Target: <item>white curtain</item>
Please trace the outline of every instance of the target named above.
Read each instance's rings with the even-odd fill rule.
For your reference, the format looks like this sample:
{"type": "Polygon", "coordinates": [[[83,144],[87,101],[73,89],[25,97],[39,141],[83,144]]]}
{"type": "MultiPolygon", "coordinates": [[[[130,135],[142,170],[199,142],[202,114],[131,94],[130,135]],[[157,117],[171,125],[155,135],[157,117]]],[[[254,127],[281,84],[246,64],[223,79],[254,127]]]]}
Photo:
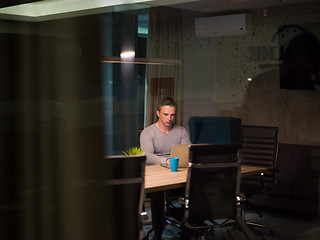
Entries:
{"type": "Polygon", "coordinates": [[[181,61],[181,27],[180,14],[179,10],[165,7],[159,7],[157,8],[151,8],[149,14],[148,51],[147,55],[149,59],[154,59],[167,60],[164,64],[148,65],[147,93],[146,126],[147,126],[153,123],[157,120],[156,109],[158,102],[164,97],[173,97],[177,103],[176,121],[177,125],[182,123],[182,80],[181,78],[182,72],[181,64],[175,62],[181,61]]]}

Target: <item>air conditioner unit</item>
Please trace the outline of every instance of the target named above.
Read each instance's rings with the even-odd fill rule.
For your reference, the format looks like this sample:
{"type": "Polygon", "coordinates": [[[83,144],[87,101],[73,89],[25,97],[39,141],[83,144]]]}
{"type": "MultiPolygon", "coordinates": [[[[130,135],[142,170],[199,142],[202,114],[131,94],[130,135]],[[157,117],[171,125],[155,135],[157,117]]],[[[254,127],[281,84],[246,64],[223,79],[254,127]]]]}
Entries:
{"type": "Polygon", "coordinates": [[[247,14],[236,14],[232,15],[218,16],[213,17],[199,18],[195,19],[195,30],[196,34],[199,38],[224,36],[246,34],[247,32],[246,24],[247,20],[247,14]]]}

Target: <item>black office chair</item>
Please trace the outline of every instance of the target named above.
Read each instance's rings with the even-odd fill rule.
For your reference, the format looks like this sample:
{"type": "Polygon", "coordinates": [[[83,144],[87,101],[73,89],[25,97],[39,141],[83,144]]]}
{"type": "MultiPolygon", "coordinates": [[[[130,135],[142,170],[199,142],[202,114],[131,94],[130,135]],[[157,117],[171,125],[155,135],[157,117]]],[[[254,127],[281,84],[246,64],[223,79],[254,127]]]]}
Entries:
{"type": "MultiPolygon", "coordinates": [[[[250,199],[256,195],[261,194],[268,194],[274,190],[276,183],[276,169],[278,150],[278,127],[253,126],[243,125],[241,129],[240,137],[241,147],[241,163],[243,164],[261,167],[267,167],[271,169],[268,173],[242,178],[240,187],[242,212],[243,217],[245,218],[245,206],[253,208],[259,215],[261,218],[262,214],[251,204],[250,199]]],[[[250,222],[246,222],[249,226],[269,229],[271,234],[274,234],[273,230],[266,226],[250,222]]]]}
{"type": "MultiPolygon", "coordinates": [[[[117,156],[106,156],[106,173],[108,177],[106,183],[108,187],[107,191],[109,203],[109,214],[113,216],[109,218],[117,224],[112,224],[108,230],[109,238],[112,239],[133,240],[142,239],[142,219],[141,215],[144,196],[144,187],[145,165],[146,155],[131,155],[127,156],[123,155],[117,156]]],[[[105,227],[109,227],[107,223],[105,227]]]]}
{"type": "MultiPolygon", "coordinates": [[[[146,210],[146,205],[150,206],[151,202],[151,199],[150,194],[145,194],[142,208],[143,218],[143,226],[150,225],[152,224],[152,221],[149,219],[148,214],[146,210]]],[[[143,128],[139,128],[141,129],[138,129],[138,138],[139,148],[140,146],[140,137],[143,130],[143,128]]],[[[148,231],[147,235],[142,239],[148,239],[148,238],[150,234],[153,230],[152,228],[148,231]]]]}
{"type": "Polygon", "coordinates": [[[197,235],[204,239],[209,229],[213,229],[217,227],[222,227],[230,225],[235,226],[242,230],[245,235],[248,239],[255,239],[254,235],[246,225],[241,217],[237,203],[237,198],[239,191],[240,177],[240,164],[238,154],[239,144],[192,144],[190,147],[190,161],[188,170],[185,194],[183,201],[173,202],[167,207],[167,223],[177,228],[189,231],[188,235],[197,235]]]}

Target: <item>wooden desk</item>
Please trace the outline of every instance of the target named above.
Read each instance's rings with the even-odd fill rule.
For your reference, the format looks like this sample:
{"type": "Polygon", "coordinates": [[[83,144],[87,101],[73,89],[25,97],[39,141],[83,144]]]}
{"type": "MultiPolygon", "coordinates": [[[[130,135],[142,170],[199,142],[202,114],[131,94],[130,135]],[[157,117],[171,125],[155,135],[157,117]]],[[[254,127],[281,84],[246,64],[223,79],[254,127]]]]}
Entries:
{"type": "MultiPolygon", "coordinates": [[[[184,187],[186,182],[187,172],[187,168],[179,168],[177,172],[172,172],[168,169],[159,165],[147,165],[145,169],[145,192],[147,193],[151,192],[167,190],[184,187]]],[[[268,168],[264,168],[242,165],[241,168],[241,173],[242,177],[259,174],[262,172],[268,172],[268,168]]]]}

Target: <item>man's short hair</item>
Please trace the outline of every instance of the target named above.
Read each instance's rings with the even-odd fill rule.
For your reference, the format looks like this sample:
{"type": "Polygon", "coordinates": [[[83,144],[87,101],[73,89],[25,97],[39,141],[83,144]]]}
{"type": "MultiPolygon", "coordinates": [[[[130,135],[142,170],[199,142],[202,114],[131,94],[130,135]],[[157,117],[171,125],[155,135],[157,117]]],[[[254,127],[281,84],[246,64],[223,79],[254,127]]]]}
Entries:
{"type": "Polygon", "coordinates": [[[165,97],[167,98],[163,98],[158,105],[157,110],[158,111],[160,111],[160,108],[163,106],[171,106],[176,108],[176,103],[172,98],[168,97],[165,97]]]}

